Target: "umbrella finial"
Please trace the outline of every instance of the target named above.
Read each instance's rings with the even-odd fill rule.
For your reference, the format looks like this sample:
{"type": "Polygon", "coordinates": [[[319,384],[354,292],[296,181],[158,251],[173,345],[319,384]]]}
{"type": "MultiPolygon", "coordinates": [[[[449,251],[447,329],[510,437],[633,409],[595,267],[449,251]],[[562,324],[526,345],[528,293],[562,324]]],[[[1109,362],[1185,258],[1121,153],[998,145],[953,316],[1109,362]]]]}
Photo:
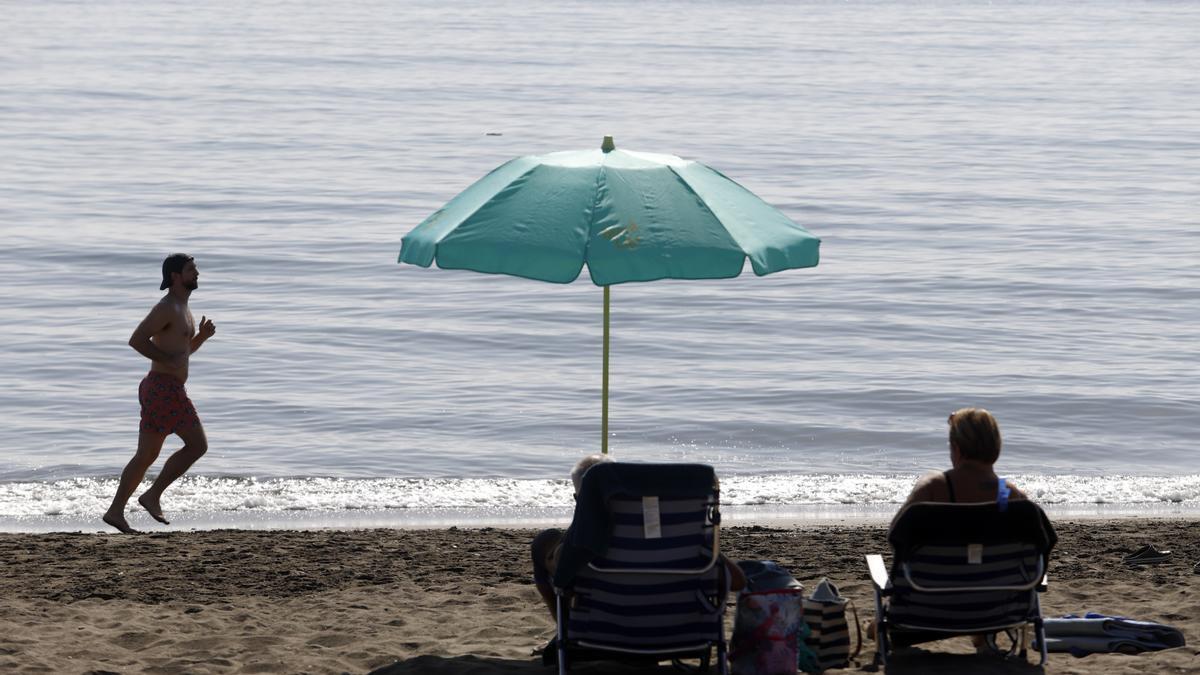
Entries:
{"type": "Polygon", "coordinates": [[[603,140],[601,148],[603,152],[608,153],[615,149],[615,144],[612,136],[605,136],[603,140]]]}

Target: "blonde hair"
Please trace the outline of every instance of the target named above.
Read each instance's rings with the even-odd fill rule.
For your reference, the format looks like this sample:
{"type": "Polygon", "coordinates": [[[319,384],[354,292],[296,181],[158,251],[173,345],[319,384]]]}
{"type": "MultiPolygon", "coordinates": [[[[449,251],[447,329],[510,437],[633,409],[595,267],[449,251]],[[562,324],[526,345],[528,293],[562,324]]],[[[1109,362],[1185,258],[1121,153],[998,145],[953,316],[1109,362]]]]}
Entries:
{"type": "Polygon", "coordinates": [[[583,477],[589,468],[597,464],[610,462],[614,461],[609,454],[593,454],[581,458],[575,465],[571,472],[571,479],[574,485],[575,494],[579,494],[583,477]]]}
{"type": "Polygon", "coordinates": [[[1002,440],[997,421],[988,410],[980,408],[962,408],[952,413],[948,418],[949,428],[949,442],[957,449],[963,458],[993,464],[998,458],[1001,450],[1002,440]]]}

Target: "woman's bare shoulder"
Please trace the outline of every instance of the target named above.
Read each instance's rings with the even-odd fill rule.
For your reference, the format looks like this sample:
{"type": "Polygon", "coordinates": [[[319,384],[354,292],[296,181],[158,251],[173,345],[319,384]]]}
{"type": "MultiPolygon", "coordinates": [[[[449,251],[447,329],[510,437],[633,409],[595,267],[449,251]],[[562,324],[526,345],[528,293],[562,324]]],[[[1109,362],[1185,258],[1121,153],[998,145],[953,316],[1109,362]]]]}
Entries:
{"type": "Polygon", "coordinates": [[[930,471],[918,478],[913,487],[908,502],[925,501],[929,500],[936,486],[944,485],[946,481],[944,473],[939,471],[930,471]]]}
{"type": "Polygon", "coordinates": [[[945,472],[934,470],[930,470],[918,478],[914,486],[925,486],[941,484],[945,484],[946,480],[945,472]]]}

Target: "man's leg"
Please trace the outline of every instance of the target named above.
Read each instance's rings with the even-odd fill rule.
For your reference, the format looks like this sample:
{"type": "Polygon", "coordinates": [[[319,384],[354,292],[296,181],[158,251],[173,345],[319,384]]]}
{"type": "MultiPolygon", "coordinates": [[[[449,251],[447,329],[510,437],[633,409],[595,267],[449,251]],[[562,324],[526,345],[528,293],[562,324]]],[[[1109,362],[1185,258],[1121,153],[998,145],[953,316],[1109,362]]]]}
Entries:
{"type": "Polygon", "coordinates": [[[184,446],[171,455],[150,488],[139,497],[138,501],[156,520],[169,524],[163,515],[160,504],[162,493],[176,480],[180,477],[202,456],[206,453],[208,446],[206,435],[201,424],[197,423],[195,427],[188,429],[180,429],[176,432],[184,442],[184,446]]]}
{"type": "Polygon", "coordinates": [[[557,561],[556,552],[563,536],[562,531],[557,529],[549,529],[541,532],[531,541],[531,555],[534,571],[535,586],[551,616],[557,619],[556,604],[556,595],[551,580],[557,561]]]}
{"type": "Polygon", "coordinates": [[[126,503],[143,478],[148,469],[158,457],[166,436],[150,431],[141,431],[139,434],[137,451],[123,471],[116,494],[108,510],[103,517],[104,522],[125,533],[137,532],[129,526],[124,514],[126,503]]]}

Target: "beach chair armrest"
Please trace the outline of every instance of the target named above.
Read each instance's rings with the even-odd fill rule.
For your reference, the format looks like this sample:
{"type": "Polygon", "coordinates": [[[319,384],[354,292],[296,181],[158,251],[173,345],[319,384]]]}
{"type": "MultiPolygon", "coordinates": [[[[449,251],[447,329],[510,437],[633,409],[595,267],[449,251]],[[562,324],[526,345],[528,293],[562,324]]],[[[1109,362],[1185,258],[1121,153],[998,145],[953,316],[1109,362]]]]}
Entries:
{"type": "Polygon", "coordinates": [[[876,554],[869,554],[865,556],[873,584],[878,590],[882,591],[886,589],[890,586],[889,578],[886,567],[884,563],[882,555],[876,554]]]}

